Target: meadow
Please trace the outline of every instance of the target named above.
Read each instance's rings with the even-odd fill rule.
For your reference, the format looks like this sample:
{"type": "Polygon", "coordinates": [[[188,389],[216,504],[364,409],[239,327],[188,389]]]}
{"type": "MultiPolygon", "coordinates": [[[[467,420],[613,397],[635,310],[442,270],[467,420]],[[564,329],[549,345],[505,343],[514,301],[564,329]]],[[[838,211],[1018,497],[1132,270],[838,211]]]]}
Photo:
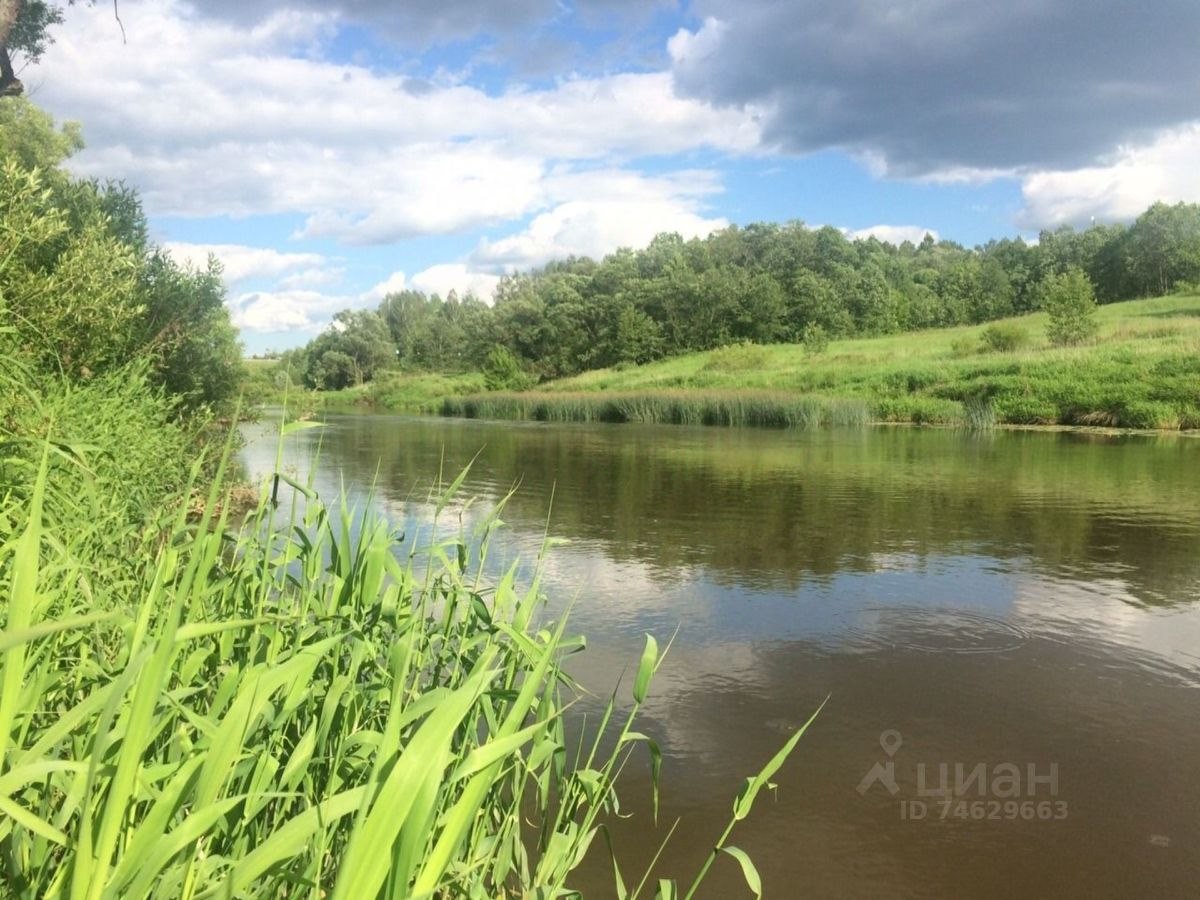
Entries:
{"type": "Polygon", "coordinates": [[[782,426],[866,423],[1059,425],[1171,430],[1200,428],[1200,295],[1187,295],[1114,303],[1097,308],[1097,336],[1079,346],[1053,347],[1045,337],[1046,314],[1036,313],[987,324],[836,341],[817,352],[798,344],[770,345],[740,344],[641,365],[602,369],[539,385],[534,392],[480,394],[448,398],[441,404],[443,414],[556,421],[625,421],[782,426]]]}

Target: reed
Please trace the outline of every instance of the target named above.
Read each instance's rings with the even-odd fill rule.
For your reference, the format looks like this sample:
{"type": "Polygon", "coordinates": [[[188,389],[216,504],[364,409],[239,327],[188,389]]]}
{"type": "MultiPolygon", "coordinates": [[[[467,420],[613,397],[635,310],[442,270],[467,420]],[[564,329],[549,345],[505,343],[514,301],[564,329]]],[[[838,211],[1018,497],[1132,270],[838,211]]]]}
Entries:
{"type": "MultiPolygon", "coordinates": [[[[538,571],[524,584],[513,566],[493,583],[484,576],[490,537],[500,525],[501,504],[472,532],[439,526],[464,486],[466,471],[431,496],[435,524],[403,555],[398,533],[367,504],[361,511],[325,505],[310,486],[280,474],[261,489],[256,507],[239,527],[231,525],[221,460],[203,506],[214,513],[190,522],[185,505],[108,538],[125,546],[124,556],[95,559],[80,505],[49,490],[53,444],[46,443],[22,490],[0,489],[0,519],[11,527],[0,548],[0,585],[5,609],[0,661],[0,896],[98,900],[113,897],[439,897],[564,896],[574,871],[617,806],[617,781],[636,750],[649,756],[657,792],[661,754],[653,740],[632,727],[664,655],[648,636],[633,682],[631,703],[611,699],[592,738],[569,748],[563,720],[576,689],[560,662],[584,643],[568,633],[566,618],[548,619],[538,571]]],[[[744,816],[757,793],[796,745],[801,729],[741,792],[730,827],[744,816]]],[[[617,895],[634,897],[654,883],[660,897],[677,896],[676,882],[646,878],[629,890],[614,865],[617,895]]],[[[715,845],[736,858],[753,888],[758,877],[744,853],[726,845],[728,828],[715,845]]],[[[315,426],[297,421],[282,431],[315,426]]]]}
{"type": "Polygon", "coordinates": [[[469,418],[526,420],[549,422],[596,422],[812,429],[823,426],[863,427],[871,420],[867,403],[853,399],[831,399],[808,395],[803,396],[761,391],[731,392],[686,392],[648,391],[623,393],[593,392],[563,393],[492,393],[444,399],[441,408],[442,415],[469,418]]]}

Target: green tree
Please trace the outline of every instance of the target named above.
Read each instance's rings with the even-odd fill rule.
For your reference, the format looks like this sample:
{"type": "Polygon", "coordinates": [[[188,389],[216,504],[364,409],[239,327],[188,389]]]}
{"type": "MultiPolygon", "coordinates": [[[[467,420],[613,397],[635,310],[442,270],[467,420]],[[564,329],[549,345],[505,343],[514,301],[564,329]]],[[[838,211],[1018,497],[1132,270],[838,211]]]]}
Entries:
{"type": "Polygon", "coordinates": [[[394,363],[396,353],[387,325],[378,313],[368,310],[345,310],[336,314],[330,326],[310,343],[307,351],[308,369],[304,377],[310,387],[321,389],[339,389],[353,384],[360,385],[374,378],[378,372],[394,363]],[[337,355],[326,360],[329,352],[337,355]],[[350,361],[348,371],[345,362],[350,361]]]}
{"type": "Polygon", "coordinates": [[[1200,205],[1179,203],[1172,206],[1160,202],[1153,205],[1140,216],[1128,231],[1128,246],[1133,280],[1139,292],[1146,295],[1162,295],[1168,293],[1178,281],[1200,281],[1200,205]]]}
{"type": "Polygon", "coordinates": [[[0,315],[15,329],[22,354],[42,370],[84,378],[126,361],[136,343],[133,337],[144,309],[137,303],[137,279],[141,261],[135,252],[111,236],[98,210],[73,229],[46,184],[46,177],[39,169],[24,170],[13,157],[0,164],[0,218],[4,233],[4,255],[0,259],[0,315]]]}
{"type": "Polygon", "coordinates": [[[489,351],[483,365],[486,386],[488,390],[523,390],[532,385],[532,378],[523,370],[519,358],[503,345],[496,345],[489,351]]]}
{"type": "Polygon", "coordinates": [[[617,361],[640,364],[649,362],[661,356],[663,342],[661,329],[651,317],[631,305],[626,305],[621,309],[617,319],[615,340],[617,361]]]}
{"type": "Polygon", "coordinates": [[[356,382],[359,371],[354,359],[347,354],[336,350],[325,350],[316,360],[310,374],[312,386],[319,390],[340,390],[350,386],[356,382]]]}
{"type": "Polygon", "coordinates": [[[1061,346],[1081,343],[1094,335],[1098,327],[1095,318],[1096,303],[1092,283],[1082,269],[1072,266],[1062,273],[1051,275],[1043,281],[1042,304],[1049,316],[1047,335],[1052,344],[1061,346]]]}
{"type": "Polygon", "coordinates": [[[154,361],[150,376],[191,410],[204,406],[217,407],[232,399],[237,391],[240,379],[241,345],[224,303],[225,291],[219,263],[211,257],[206,270],[183,269],[162,251],[154,249],[141,267],[136,296],[142,311],[135,324],[138,344],[154,361]]]}

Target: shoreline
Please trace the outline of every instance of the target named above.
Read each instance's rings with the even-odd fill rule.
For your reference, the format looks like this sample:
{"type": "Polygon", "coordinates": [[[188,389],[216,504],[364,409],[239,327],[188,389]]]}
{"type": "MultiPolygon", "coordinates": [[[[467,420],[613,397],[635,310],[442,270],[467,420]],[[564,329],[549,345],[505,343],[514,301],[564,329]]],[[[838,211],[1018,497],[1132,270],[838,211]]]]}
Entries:
{"type": "MultiPolygon", "coordinates": [[[[337,395],[333,394],[320,398],[322,404],[303,414],[302,418],[318,418],[322,413],[341,414],[409,416],[432,419],[452,419],[493,423],[520,422],[543,424],[577,424],[690,426],[708,428],[730,428],[746,430],[812,430],[812,427],[658,421],[654,422],[630,421],[609,421],[593,419],[541,419],[526,417],[492,417],[449,414],[436,410],[408,407],[388,407],[375,403],[357,400],[342,404],[331,402],[337,395]]],[[[976,434],[994,431],[1051,433],[1070,433],[1101,436],[1175,436],[1194,439],[1200,438],[1200,428],[1154,429],[1079,424],[998,422],[982,428],[972,428],[962,421],[927,422],[870,419],[851,425],[823,424],[814,427],[821,428],[851,427],[856,428],[923,428],[961,431],[976,434]]],[[[260,405],[259,409],[276,409],[285,406],[282,401],[260,405]]]]}

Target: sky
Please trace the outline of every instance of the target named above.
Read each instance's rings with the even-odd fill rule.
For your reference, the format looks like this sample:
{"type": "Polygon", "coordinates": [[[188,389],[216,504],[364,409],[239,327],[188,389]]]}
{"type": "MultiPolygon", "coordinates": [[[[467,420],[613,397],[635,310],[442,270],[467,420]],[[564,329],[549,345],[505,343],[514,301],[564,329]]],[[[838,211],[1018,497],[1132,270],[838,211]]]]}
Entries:
{"type": "Polygon", "coordinates": [[[321,331],[339,309],[373,307],[388,292],[406,288],[489,298],[500,277],[570,255],[600,257],[622,246],[639,247],[664,230],[691,238],[733,224],[798,221],[897,242],[930,234],[969,246],[1067,224],[1131,220],[1155,200],[1200,202],[1200,3],[1190,0],[838,0],[299,0],[120,0],[120,24],[107,3],[71,6],[42,62],[21,72],[31,99],[60,119],[81,121],[87,146],[67,164],[77,175],[119,179],[140,190],[155,239],[183,263],[203,264],[211,252],[223,263],[230,310],[249,354],[301,345],[321,331]]]}

